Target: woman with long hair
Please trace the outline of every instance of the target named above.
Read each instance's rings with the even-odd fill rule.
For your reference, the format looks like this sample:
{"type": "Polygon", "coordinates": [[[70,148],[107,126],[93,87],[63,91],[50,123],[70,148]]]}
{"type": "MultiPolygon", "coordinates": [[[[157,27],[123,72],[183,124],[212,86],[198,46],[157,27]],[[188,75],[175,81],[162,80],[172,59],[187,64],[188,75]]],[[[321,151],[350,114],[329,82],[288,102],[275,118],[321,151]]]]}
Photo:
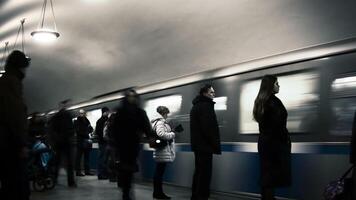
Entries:
{"type": "Polygon", "coordinates": [[[259,132],[258,149],[260,161],[261,174],[260,176],[261,192],[262,200],[271,200],[275,199],[274,194],[274,189],[277,187],[285,187],[291,185],[291,143],[289,133],[286,127],[288,114],[282,102],[275,96],[279,91],[280,87],[276,76],[272,75],[265,75],[262,79],[259,91],[254,103],[253,114],[254,119],[259,123],[259,132]]]}

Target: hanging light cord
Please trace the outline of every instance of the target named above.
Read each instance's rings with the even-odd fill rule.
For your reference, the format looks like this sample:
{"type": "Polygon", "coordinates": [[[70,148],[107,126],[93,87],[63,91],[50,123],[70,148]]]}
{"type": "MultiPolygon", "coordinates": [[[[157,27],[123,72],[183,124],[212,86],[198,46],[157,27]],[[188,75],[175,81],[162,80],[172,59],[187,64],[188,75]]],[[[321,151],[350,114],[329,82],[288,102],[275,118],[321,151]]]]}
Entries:
{"type": "Polygon", "coordinates": [[[24,39],[25,41],[24,36],[24,28],[25,18],[21,20],[20,23],[21,23],[19,28],[17,34],[15,41],[15,42],[12,49],[14,50],[17,43],[17,41],[21,30],[22,39],[21,46],[22,44],[22,49],[23,53],[25,53],[24,44],[24,39]]]}
{"type": "MultiPolygon", "coordinates": [[[[38,26],[40,30],[41,29],[44,27],[45,16],[46,14],[47,2],[48,0],[44,0],[44,4],[43,2],[40,18],[41,20],[38,26]]],[[[56,21],[54,11],[53,5],[53,1],[51,0],[49,0],[51,2],[49,2],[51,7],[52,15],[54,22],[54,30],[57,31],[56,21]]]]}
{"type": "Polygon", "coordinates": [[[52,13],[54,24],[54,28],[57,33],[57,29],[55,16],[54,11],[53,4],[52,0],[50,0],[51,7],[52,13]]]}

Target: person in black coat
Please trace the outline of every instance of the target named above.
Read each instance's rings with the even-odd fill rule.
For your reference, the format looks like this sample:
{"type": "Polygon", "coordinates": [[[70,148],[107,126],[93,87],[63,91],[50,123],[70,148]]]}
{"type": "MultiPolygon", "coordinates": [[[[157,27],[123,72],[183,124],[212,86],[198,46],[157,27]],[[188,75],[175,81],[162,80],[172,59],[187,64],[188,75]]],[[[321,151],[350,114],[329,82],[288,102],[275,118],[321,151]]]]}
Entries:
{"type": "Polygon", "coordinates": [[[16,50],[15,49],[7,58],[5,65],[5,72],[2,77],[0,77],[0,154],[0,200],[25,200],[29,199],[30,191],[27,176],[27,164],[26,162],[28,149],[26,148],[27,132],[27,110],[23,96],[23,86],[22,82],[25,76],[25,72],[30,63],[23,52],[16,50]]]}
{"type": "Polygon", "coordinates": [[[283,187],[291,185],[291,143],[289,133],[286,127],[288,115],[283,103],[274,95],[279,92],[279,86],[277,78],[272,75],[265,75],[262,80],[259,92],[254,104],[253,115],[255,120],[258,122],[260,131],[258,143],[258,151],[260,159],[261,175],[262,199],[265,200],[274,200],[274,187],[283,187]]]}
{"type": "Polygon", "coordinates": [[[138,171],[137,156],[138,158],[140,147],[140,142],[143,135],[151,136],[152,132],[151,125],[145,111],[139,106],[139,97],[135,90],[129,90],[125,92],[125,98],[124,98],[121,106],[117,110],[114,121],[112,125],[112,134],[115,145],[118,155],[119,159],[118,172],[118,184],[122,189],[123,200],[127,200],[131,199],[130,192],[133,174],[138,171]]]}
{"type": "Polygon", "coordinates": [[[75,187],[77,186],[74,179],[73,160],[73,152],[71,142],[74,136],[75,130],[74,125],[72,119],[72,115],[67,109],[67,104],[70,100],[65,100],[60,103],[60,108],[59,112],[52,117],[49,122],[50,130],[51,130],[50,135],[54,151],[55,151],[55,168],[56,166],[55,179],[57,180],[60,167],[61,161],[64,158],[66,161],[67,178],[67,182],[69,187],[75,187]]]}
{"type": "MultiPolygon", "coordinates": [[[[355,113],[353,122],[352,133],[352,134],[350,146],[351,151],[350,152],[350,163],[354,165],[356,164],[356,111],[355,113]]],[[[354,166],[352,177],[353,181],[353,198],[351,199],[356,199],[356,170],[354,166]]]]}
{"type": "Polygon", "coordinates": [[[190,123],[191,145],[192,150],[195,156],[195,169],[193,178],[192,191],[192,200],[207,200],[210,195],[210,185],[212,173],[212,162],[213,154],[221,154],[220,139],[219,129],[214,107],[215,102],[212,100],[215,96],[215,91],[211,85],[206,85],[200,90],[200,94],[193,100],[193,106],[190,113],[190,123]]]}
{"type": "Polygon", "coordinates": [[[90,137],[89,135],[93,130],[89,120],[87,119],[85,110],[80,109],[80,114],[76,119],[74,124],[75,126],[77,137],[77,143],[76,164],[76,175],[78,176],[93,175],[90,171],[90,160],[91,143],[90,137]],[[84,154],[84,165],[85,173],[84,175],[81,171],[81,161],[84,154]]]}
{"type": "Polygon", "coordinates": [[[105,124],[108,120],[109,109],[107,107],[103,107],[101,110],[102,112],[102,116],[97,120],[95,130],[95,135],[97,136],[98,140],[99,147],[98,166],[98,174],[97,172],[98,178],[99,180],[108,178],[107,165],[108,152],[107,151],[107,142],[108,141],[104,140],[103,134],[104,136],[103,132],[105,124]]]}

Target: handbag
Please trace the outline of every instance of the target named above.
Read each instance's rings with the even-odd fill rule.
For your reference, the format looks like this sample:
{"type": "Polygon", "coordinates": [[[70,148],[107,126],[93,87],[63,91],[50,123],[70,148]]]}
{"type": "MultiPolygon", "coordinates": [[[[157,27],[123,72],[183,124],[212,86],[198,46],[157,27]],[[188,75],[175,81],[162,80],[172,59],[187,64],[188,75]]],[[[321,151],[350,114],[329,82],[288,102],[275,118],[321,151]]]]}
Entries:
{"type": "Polygon", "coordinates": [[[325,200],[336,200],[347,199],[348,195],[350,195],[352,186],[352,181],[350,178],[346,178],[354,168],[356,166],[352,165],[344,174],[339,180],[333,181],[328,184],[327,185],[324,190],[324,194],[323,195],[325,200]]]}
{"type": "Polygon", "coordinates": [[[157,135],[156,131],[156,127],[157,123],[159,120],[155,120],[155,122],[153,128],[152,135],[150,136],[148,141],[150,148],[159,149],[163,148],[168,145],[168,141],[162,139],[157,135]]]}

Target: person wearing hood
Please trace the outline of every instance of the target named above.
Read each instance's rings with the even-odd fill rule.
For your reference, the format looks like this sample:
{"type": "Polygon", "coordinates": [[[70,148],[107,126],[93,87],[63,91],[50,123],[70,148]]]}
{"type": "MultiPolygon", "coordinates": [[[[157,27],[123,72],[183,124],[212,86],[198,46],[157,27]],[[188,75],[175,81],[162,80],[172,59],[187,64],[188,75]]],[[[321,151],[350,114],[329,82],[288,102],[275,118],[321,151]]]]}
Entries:
{"type": "Polygon", "coordinates": [[[131,89],[125,92],[125,96],[121,105],[117,110],[112,126],[112,134],[114,145],[117,151],[119,159],[118,168],[118,186],[121,187],[123,200],[131,200],[131,194],[130,194],[133,176],[134,173],[138,171],[138,167],[137,160],[139,154],[140,148],[140,142],[143,135],[150,136],[152,135],[152,128],[149,120],[146,113],[140,106],[139,97],[135,90],[131,89]]]}
{"type": "Polygon", "coordinates": [[[214,107],[215,102],[213,100],[215,96],[215,91],[211,85],[205,85],[200,91],[199,95],[193,100],[193,106],[190,113],[190,123],[191,145],[192,150],[195,156],[195,169],[193,178],[192,191],[192,195],[191,200],[207,200],[210,195],[210,185],[212,173],[212,162],[213,154],[221,154],[220,140],[220,136],[218,124],[215,112],[214,107]]]}
{"type": "Polygon", "coordinates": [[[167,107],[163,106],[157,107],[157,111],[160,115],[159,117],[151,121],[153,129],[162,142],[166,143],[165,147],[157,148],[153,153],[153,157],[156,163],[156,166],[154,176],[154,185],[153,198],[158,199],[171,199],[171,197],[167,196],[163,191],[162,185],[162,181],[164,173],[167,163],[173,162],[175,158],[175,147],[174,142],[175,134],[170,126],[166,120],[170,111],[167,107]]]}
{"type": "Polygon", "coordinates": [[[0,154],[0,181],[1,185],[0,190],[0,200],[22,200],[29,199],[30,192],[26,172],[26,159],[28,150],[26,146],[27,134],[28,127],[27,120],[27,109],[23,97],[23,88],[22,81],[25,77],[27,67],[29,67],[29,60],[22,51],[14,50],[7,58],[5,65],[5,72],[2,77],[0,77],[0,154]]]}

